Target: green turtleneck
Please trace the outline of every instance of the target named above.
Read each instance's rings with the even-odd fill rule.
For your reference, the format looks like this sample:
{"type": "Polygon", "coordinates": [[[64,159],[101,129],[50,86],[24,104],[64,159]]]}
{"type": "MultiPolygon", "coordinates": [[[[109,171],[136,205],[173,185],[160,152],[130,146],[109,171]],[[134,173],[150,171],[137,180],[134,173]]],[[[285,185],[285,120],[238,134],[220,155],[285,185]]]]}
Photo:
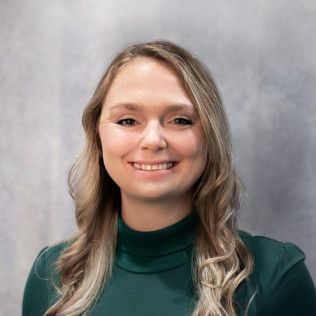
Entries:
{"type": "Polygon", "coordinates": [[[174,224],[159,230],[145,232],[135,231],[126,224],[120,215],[118,218],[118,242],[116,264],[123,269],[131,272],[140,273],[155,273],[174,269],[188,262],[190,258],[194,234],[198,223],[198,217],[195,211],[174,224]]]}
{"type": "MultiPolygon", "coordinates": [[[[172,225],[158,230],[146,232],[135,231],[129,227],[119,214],[118,227],[118,241],[113,276],[102,291],[95,305],[88,314],[94,316],[104,315],[115,316],[179,316],[189,316],[192,312],[196,303],[196,293],[193,286],[191,270],[192,263],[193,237],[200,222],[197,213],[193,210],[189,215],[172,225]]],[[[253,236],[240,230],[240,235],[254,257],[255,263],[255,268],[248,281],[239,286],[235,298],[238,314],[241,315],[241,306],[248,302],[249,296],[256,287],[258,291],[250,306],[248,315],[279,315],[284,315],[288,316],[301,315],[309,316],[316,315],[316,297],[314,284],[304,263],[305,255],[295,244],[281,242],[260,236],[253,236]]],[[[34,263],[29,275],[24,291],[23,304],[23,316],[29,316],[43,315],[44,311],[55,302],[56,292],[48,280],[51,275],[58,283],[59,277],[53,273],[52,266],[67,243],[62,243],[49,249],[45,248],[39,254],[36,269],[34,263]]]]}
{"type": "Polygon", "coordinates": [[[159,230],[144,232],[136,231],[127,226],[120,215],[118,222],[118,241],[114,274],[112,280],[102,294],[101,303],[96,306],[92,312],[99,316],[106,311],[111,311],[109,315],[176,315],[188,315],[192,309],[192,298],[193,298],[190,266],[194,233],[197,227],[198,219],[196,212],[191,212],[191,214],[174,224],[159,230]]]}

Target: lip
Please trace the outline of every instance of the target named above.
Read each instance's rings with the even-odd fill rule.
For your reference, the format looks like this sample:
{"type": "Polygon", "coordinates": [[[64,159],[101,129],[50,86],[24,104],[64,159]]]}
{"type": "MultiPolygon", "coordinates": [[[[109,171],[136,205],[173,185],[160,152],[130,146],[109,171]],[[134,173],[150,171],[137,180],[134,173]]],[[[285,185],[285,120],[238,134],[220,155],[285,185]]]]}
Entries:
{"type": "Polygon", "coordinates": [[[167,163],[176,163],[177,165],[178,161],[168,160],[151,161],[145,161],[145,160],[143,161],[132,161],[128,163],[132,164],[135,163],[140,164],[153,165],[167,163]]]}
{"type": "Polygon", "coordinates": [[[128,164],[131,171],[138,177],[150,179],[157,179],[157,180],[163,177],[174,174],[177,170],[178,161],[173,161],[167,160],[169,161],[163,160],[165,161],[149,162],[150,161],[135,162],[135,163],[144,164],[150,164],[148,165],[171,162],[175,162],[174,166],[171,168],[167,169],[150,171],[144,170],[140,170],[134,167],[134,162],[129,162],[128,164]]]}

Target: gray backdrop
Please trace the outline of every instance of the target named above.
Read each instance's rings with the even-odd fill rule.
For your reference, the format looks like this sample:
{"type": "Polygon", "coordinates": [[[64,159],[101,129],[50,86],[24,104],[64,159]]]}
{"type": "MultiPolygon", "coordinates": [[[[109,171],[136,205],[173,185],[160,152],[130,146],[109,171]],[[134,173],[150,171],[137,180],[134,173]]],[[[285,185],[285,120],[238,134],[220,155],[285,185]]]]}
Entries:
{"type": "Polygon", "coordinates": [[[316,51],[315,34],[316,2],[312,0],[212,1],[145,1],[86,1],[0,0],[1,67],[0,110],[1,189],[0,194],[2,223],[1,228],[0,304],[3,315],[19,315],[23,290],[28,272],[39,250],[44,246],[70,236],[74,229],[73,206],[67,192],[66,179],[71,163],[80,152],[83,142],[81,123],[82,110],[90,97],[105,66],[119,49],[138,40],[168,39],[182,45],[199,56],[213,72],[222,93],[231,123],[236,162],[243,180],[248,190],[248,195],[240,214],[240,227],[250,232],[297,243],[307,255],[306,262],[315,280],[316,270],[315,230],[316,226],[315,203],[316,196],[315,159],[316,120],[315,105],[316,51]]]}

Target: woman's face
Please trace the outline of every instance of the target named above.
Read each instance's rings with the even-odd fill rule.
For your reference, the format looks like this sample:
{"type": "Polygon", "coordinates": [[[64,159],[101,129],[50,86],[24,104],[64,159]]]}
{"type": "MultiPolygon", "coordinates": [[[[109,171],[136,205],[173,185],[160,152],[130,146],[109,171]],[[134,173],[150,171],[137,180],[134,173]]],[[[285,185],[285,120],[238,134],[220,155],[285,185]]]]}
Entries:
{"type": "Polygon", "coordinates": [[[111,85],[103,105],[99,126],[99,133],[102,146],[104,165],[108,173],[121,190],[122,198],[125,197],[150,201],[156,200],[177,199],[192,197],[192,187],[203,172],[206,162],[206,151],[202,127],[198,115],[186,94],[179,79],[171,67],[166,64],[147,57],[138,57],[121,68],[111,85]]]}

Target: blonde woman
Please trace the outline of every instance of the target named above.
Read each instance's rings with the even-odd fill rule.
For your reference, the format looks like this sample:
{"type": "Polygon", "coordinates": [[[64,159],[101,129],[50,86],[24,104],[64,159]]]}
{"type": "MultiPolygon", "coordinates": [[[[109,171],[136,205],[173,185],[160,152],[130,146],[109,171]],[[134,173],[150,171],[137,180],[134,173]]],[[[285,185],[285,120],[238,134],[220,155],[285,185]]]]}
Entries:
{"type": "Polygon", "coordinates": [[[23,302],[23,315],[94,315],[125,316],[244,315],[316,315],[316,298],[314,284],[304,263],[305,255],[296,245],[249,234],[236,228],[236,215],[243,188],[233,162],[228,124],[219,93],[210,73],[199,61],[183,48],[166,41],[154,41],[130,46],[119,53],[106,70],[83,114],[82,121],[86,136],[86,144],[82,154],[72,167],[69,176],[70,193],[75,202],[78,231],[70,240],[43,249],[35,261],[25,287],[23,302]]]}

